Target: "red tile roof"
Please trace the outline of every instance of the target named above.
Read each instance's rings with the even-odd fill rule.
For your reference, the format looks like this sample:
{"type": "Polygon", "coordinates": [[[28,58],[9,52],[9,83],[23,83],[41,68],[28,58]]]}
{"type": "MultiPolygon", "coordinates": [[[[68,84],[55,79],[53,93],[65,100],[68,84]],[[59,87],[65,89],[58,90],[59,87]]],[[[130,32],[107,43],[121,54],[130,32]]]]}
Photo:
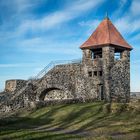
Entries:
{"type": "Polygon", "coordinates": [[[119,47],[123,47],[124,48],[129,49],[131,50],[132,48],[125,40],[116,28],[108,18],[105,18],[99,25],[96,29],[88,39],[87,41],[83,43],[80,47],[82,49],[86,49],[86,48],[91,49],[93,49],[91,48],[96,49],[103,46],[107,45],[111,45],[119,47]]]}

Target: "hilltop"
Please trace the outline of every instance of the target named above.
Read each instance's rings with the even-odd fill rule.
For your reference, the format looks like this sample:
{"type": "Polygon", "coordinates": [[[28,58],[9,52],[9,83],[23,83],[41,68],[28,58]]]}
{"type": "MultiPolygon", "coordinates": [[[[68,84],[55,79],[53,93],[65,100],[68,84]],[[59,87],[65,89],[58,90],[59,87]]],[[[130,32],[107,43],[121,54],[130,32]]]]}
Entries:
{"type": "Polygon", "coordinates": [[[30,111],[21,110],[19,113],[10,117],[0,120],[0,140],[6,140],[8,139],[13,140],[36,140],[40,139],[43,140],[50,139],[48,140],[76,139],[80,139],[84,140],[88,139],[106,140],[113,140],[111,139],[120,140],[120,139],[127,140],[134,140],[132,139],[138,140],[140,137],[140,107],[139,103],[128,103],[130,104],[113,103],[110,107],[110,103],[97,102],[89,103],[67,104],[51,106],[41,108],[30,111]]]}

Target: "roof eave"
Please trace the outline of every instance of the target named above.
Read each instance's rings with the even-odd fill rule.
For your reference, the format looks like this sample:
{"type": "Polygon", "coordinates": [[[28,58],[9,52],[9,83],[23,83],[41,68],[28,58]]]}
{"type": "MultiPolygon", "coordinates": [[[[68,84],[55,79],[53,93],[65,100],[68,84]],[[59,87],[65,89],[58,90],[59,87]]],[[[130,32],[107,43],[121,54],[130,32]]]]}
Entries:
{"type": "Polygon", "coordinates": [[[83,45],[79,48],[83,50],[86,49],[97,49],[101,48],[105,46],[109,46],[107,45],[119,48],[127,49],[131,51],[132,50],[134,49],[129,45],[130,47],[123,46],[115,44],[107,43],[105,44],[89,45],[88,47],[88,45],[86,46],[83,45]]]}

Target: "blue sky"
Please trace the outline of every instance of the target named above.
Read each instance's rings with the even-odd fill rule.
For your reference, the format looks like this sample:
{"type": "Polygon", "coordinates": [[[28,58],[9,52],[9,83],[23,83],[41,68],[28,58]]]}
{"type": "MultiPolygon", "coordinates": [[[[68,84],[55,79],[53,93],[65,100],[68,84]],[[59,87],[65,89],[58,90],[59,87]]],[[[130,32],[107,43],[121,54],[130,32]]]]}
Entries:
{"type": "Polygon", "coordinates": [[[5,80],[10,79],[27,79],[30,77],[35,75],[51,61],[54,60],[67,60],[81,58],[82,53],[79,47],[89,36],[103,19],[107,10],[109,14],[109,17],[114,24],[128,42],[134,49],[131,53],[131,91],[140,91],[140,38],[140,1],[138,0],[98,0],[30,0],[0,0],[0,89],[3,90],[5,80]]]}

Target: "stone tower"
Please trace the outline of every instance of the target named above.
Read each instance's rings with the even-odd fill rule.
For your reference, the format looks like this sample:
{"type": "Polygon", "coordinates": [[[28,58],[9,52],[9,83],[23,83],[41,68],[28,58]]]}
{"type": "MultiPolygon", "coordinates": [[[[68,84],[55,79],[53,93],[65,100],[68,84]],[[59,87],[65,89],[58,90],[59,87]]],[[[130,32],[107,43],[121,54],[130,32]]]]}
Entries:
{"type": "Polygon", "coordinates": [[[129,101],[130,93],[130,52],[132,48],[124,39],[109,19],[108,17],[101,22],[97,28],[88,39],[87,41],[82,44],[80,48],[81,48],[83,52],[83,56],[82,61],[84,69],[84,73],[90,78],[95,77],[97,77],[93,79],[96,81],[95,88],[97,88],[97,95],[98,93],[100,99],[103,100],[110,101],[114,100],[117,101],[128,102],[129,101]]]}

